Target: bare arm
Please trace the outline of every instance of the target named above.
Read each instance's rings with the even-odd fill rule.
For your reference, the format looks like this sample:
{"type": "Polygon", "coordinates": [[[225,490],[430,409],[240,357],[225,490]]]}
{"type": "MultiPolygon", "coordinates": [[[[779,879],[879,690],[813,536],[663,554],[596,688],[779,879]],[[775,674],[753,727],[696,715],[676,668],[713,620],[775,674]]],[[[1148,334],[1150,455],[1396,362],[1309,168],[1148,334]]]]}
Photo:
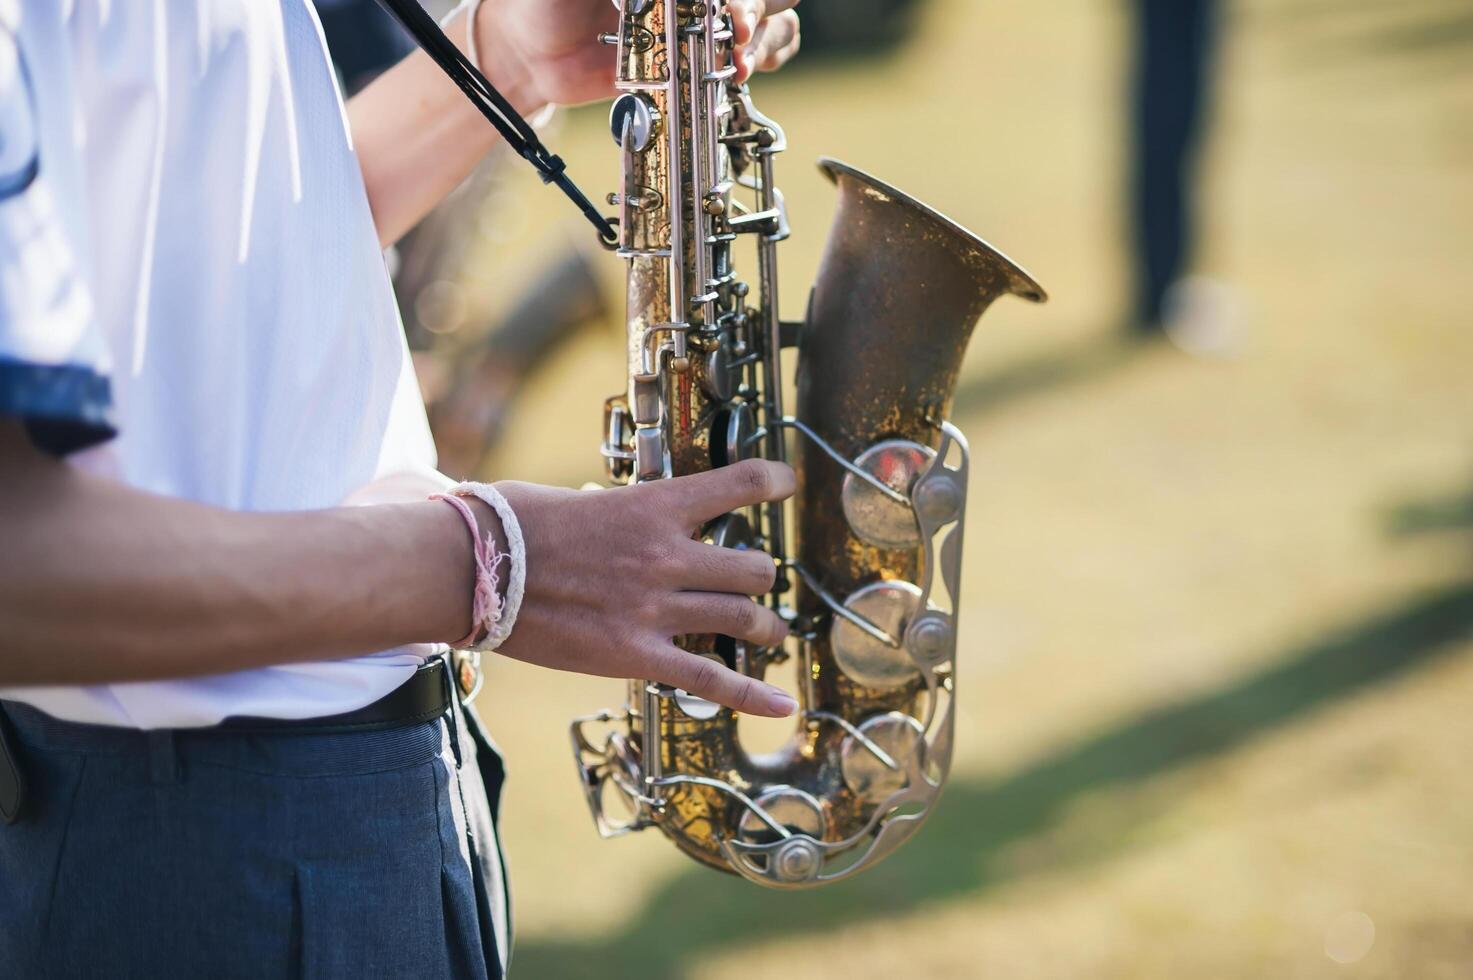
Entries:
{"type": "Polygon", "coordinates": [[[205,674],[271,664],[350,656],[419,641],[453,641],[469,629],[472,570],[469,538],[460,519],[446,504],[434,501],[282,514],[238,513],[153,495],[78,471],[33,449],[18,422],[0,419],[0,656],[0,682],[7,685],[105,682],[205,674]]]}
{"type": "MultiPolygon", "coordinates": [[[[96,683],[198,675],[280,663],[334,659],[422,641],[453,641],[469,631],[473,570],[470,539],[457,513],[436,501],[278,514],[237,513],[150,494],[82,473],[33,449],[18,422],[0,421],[0,685],[96,683]]],[[[513,482],[501,485],[523,528],[527,551],[526,592],[520,617],[503,653],[548,667],[600,675],[657,679],[737,709],[767,715],[788,715],[796,703],[771,686],[676,648],[670,640],[684,634],[718,632],[763,645],[779,643],[787,627],[772,611],[745,598],[769,589],[776,571],[768,555],[724,549],[690,540],[693,530],[719,513],[791,495],[796,481],[786,466],[751,460],[719,471],[589,494],[513,482]]],[[[492,511],[476,500],[480,526],[502,535],[492,511]]]]}
{"type": "MultiPolygon", "coordinates": [[[[462,181],[499,138],[486,120],[424,52],[416,51],[372,83],[349,102],[349,121],[381,245],[395,242],[462,181]]],[[[607,0],[485,0],[476,25],[481,71],[524,116],[547,104],[576,104],[612,95],[614,54],[595,37],[617,28],[617,11],[607,0]]],[[[795,54],[799,45],[795,0],[731,0],[741,77],[753,70],[775,70],[795,54]]],[[[462,11],[443,26],[446,34],[461,50],[466,50],[466,17],[462,11]]]]}
{"type": "MultiPolygon", "coordinates": [[[[348,106],[351,130],[381,245],[387,246],[403,235],[464,179],[500,136],[426,53],[418,49],[351,99],[348,106]]],[[[521,65],[484,28],[489,8],[478,17],[483,29],[479,40],[481,60],[488,77],[520,113],[527,114],[543,105],[521,65]]],[[[466,49],[465,13],[460,12],[444,25],[445,34],[462,50],[466,49]]]]}

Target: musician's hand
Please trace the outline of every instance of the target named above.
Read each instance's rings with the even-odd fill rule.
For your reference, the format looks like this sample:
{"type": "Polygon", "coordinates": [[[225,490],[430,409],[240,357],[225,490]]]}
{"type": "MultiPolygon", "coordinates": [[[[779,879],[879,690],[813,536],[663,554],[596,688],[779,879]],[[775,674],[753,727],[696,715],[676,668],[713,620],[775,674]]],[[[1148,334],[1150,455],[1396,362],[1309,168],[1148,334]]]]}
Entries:
{"type": "Polygon", "coordinates": [[[566,490],[521,483],[497,484],[517,514],[527,546],[527,579],[523,603],[512,636],[499,651],[515,658],[553,668],[603,676],[657,680],[743,712],[776,717],[790,714],[797,704],[782,690],[675,647],[671,638],[687,634],[720,633],[764,646],[776,645],[787,633],[786,625],[775,613],[748,598],[772,587],[775,565],[764,552],[725,549],[691,539],[696,529],[714,517],[755,503],[785,499],[796,489],[793,471],[783,464],[750,460],[698,475],[589,492],[566,490]]]}
{"type": "MultiPolygon", "coordinates": [[[[575,104],[612,96],[615,52],[597,41],[598,34],[617,31],[619,11],[607,0],[493,0],[484,4],[478,16],[478,45],[488,70],[498,77],[518,79],[516,83],[506,82],[527,112],[545,103],[575,104]]],[[[799,21],[793,8],[798,0],[728,0],[733,14],[739,80],[753,72],[777,70],[797,52],[799,45],[799,21]]]]}

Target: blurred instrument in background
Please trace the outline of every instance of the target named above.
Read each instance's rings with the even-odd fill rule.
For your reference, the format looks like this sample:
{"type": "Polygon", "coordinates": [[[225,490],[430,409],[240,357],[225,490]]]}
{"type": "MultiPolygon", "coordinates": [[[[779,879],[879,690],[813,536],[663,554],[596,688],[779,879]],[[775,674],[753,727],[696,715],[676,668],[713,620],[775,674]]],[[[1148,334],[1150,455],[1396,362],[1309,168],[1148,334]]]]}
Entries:
{"type": "Polygon", "coordinates": [[[622,160],[622,184],[608,199],[618,208],[618,254],[627,261],[627,389],[606,403],[602,451],[615,482],[648,481],[696,472],[754,456],[785,461],[792,431],[800,488],[794,501],[725,515],[701,531],[711,544],[768,550],[778,565],[777,583],[765,600],[793,625],[786,644],[766,650],[720,636],[681,637],[683,648],[756,677],[795,657],[801,709],[798,732],[776,753],[747,753],[734,711],[649,681],[631,681],[625,706],[574,721],[572,737],[587,798],[600,831],[607,837],[656,825],[685,853],[706,864],[770,886],[797,887],[840,879],[876,862],[910,836],[931,811],[948,773],[952,744],[959,582],[969,463],[966,439],[946,418],[971,328],[993,300],[1006,293],[1041,302],[1045,294],[1026,272],[972,233],[895,188],[835,160],[820,163],[839,191],[838,211],[803,323],[779,318],[776,248],[789,234],[784,200],[774,181],[775,156],[786,148],[782,129],[756,109],[746,85],[735,83],[732,24],[724,5],[686,0],[624,0],[618,32],[602,38],[616,52],[618,97],[610,123],[622,160]],[[785,414],[781,353],[798,347],[796,415],[785,414]],[[755,288],[739,275],[739,254],[755,259],[755,288]]]}

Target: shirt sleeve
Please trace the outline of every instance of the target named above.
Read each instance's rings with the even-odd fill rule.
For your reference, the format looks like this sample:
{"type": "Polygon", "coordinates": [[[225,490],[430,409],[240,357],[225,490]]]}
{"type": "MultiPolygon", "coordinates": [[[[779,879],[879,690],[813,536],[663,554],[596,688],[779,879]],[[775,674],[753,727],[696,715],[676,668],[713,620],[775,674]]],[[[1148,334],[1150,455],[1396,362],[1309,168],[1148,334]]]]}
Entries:
{"type": "Polygon", "coordinates": [[[59,186],[70,182],[49,172],[45,149],[59,144],[45,139],[38,113],[33,65],[28,64],[23,43],[0,24],[0,415],[21,419],[34,444],[50,453],[63,456],[115,436],[107,343],[97,323],[89,291],[78,262],[75,238],[61,212],[62,200],[80,201],[82,188],[59,186]]]}

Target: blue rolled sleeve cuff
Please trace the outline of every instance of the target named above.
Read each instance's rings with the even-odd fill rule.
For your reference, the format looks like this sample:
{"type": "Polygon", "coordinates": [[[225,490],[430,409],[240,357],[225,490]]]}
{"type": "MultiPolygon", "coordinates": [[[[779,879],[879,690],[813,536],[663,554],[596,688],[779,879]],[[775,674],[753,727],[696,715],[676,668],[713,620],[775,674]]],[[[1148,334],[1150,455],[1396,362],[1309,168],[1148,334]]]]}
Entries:
{"type": "Polygon", "coordinates": [[[0,416],[18,417],[24,424],[31,440],[42,451],[59,456],[78,451],[108,440],[116,435],[110,382],[106,376],[84,366],[39,364],[0,356],[0,416]]]}

